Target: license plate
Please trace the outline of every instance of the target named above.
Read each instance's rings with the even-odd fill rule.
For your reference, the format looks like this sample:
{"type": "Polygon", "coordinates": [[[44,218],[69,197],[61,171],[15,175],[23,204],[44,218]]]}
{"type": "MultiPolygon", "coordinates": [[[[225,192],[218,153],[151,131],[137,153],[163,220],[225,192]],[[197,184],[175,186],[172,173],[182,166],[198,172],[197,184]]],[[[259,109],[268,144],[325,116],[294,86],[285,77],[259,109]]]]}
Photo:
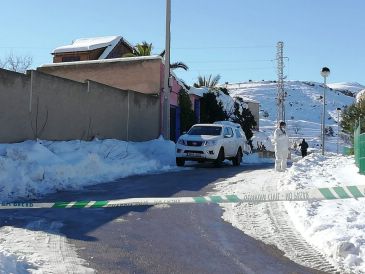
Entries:
{"type": "Polygon", "coordinates": [[[187,156],[194,157],[199,157],[202,155],[198,153],[187,153],[187,156]]]}

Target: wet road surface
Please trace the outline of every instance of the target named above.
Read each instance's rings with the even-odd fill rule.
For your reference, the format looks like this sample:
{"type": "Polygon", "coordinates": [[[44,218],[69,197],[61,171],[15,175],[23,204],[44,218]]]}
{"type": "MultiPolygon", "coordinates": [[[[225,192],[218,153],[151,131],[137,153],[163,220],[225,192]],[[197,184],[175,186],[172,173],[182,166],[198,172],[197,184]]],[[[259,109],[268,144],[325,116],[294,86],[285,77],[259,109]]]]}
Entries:
{"type": "MultiPolygon", "coordinates": [[[[221,219],[222,211],[218,205],[198,204],[188,205],[151,206],[91,209],[52,209],[12,210],[0,212],[1,224],[11,225],[24,228],[28,222],[41,219],[50,223],[55,221],[64,223],[61,231],[77,249],[79,256],[89,262],[89,266],[99,273],[320,273],[299,265],[282,256],[281,252],[274,247],[266,245],[246,235],[221,219]]],[[[239,167],[225,166],[221,168],[214,168],[208,165],[204,165],[178,172],[131,177],[89,187],[81,191],[60,192],[43,198],[42,201],[100,200],[123,198],[146,197],[197,196],[213,191],[214,183],[242,172],[260,168],[273,168],[268,165],[244,165],[239,167]]]]}

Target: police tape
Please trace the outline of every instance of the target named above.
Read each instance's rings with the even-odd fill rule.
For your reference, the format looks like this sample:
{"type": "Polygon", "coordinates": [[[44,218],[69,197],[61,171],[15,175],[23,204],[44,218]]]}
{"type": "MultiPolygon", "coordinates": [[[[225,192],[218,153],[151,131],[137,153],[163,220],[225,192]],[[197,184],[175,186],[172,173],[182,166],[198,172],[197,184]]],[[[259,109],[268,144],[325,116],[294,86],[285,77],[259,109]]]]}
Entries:
{"type": "Polygon", "coordinates": [[[101,208],[114,207],[137,206],[148,206],[164,204],[195,204],[212,203],[216,204],[225,203],[258,203],[284,201],[317,201],[343,199],[356,199],[365,197],[365,185],[359,185],[355,186],[350,186],[326,188],[320,188],[303,190],[271,192],[262,192],[226,195],[219,195],[192,197],[177,197],[155,198],[133,198],[110,200],[88,201],[53,202],[31,202],[27,201],[7,202],[0,202],[0,209],[31,208],[101,208]]]}

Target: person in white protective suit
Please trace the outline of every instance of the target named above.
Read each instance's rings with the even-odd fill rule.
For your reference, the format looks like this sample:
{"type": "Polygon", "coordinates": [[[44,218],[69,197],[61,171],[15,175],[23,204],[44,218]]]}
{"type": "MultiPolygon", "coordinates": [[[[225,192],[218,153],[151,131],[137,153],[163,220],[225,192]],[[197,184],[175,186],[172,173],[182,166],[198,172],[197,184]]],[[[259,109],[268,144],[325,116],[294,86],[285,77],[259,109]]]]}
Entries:
{"type": "Polygon", "coordinates": [[[289,152],[289,138],[286,132],[286,123],[282,121],[278,124],[278,128],[274,131],[274,139],[273,139],[275,147],[275,170],[278,171],[285,171],[287,167],[287,160],[289,152]]]}

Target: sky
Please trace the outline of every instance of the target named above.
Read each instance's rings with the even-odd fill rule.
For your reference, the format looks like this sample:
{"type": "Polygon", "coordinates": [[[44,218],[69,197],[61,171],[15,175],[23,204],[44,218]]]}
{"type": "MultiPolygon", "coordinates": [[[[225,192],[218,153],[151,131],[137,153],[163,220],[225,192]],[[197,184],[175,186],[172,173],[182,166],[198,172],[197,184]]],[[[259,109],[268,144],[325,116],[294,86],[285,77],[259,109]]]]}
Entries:
{"type": "MultiPolygon", "coordinates": [[[[365,0],[308,0],[304,1],[294,0],[171,0],[171,57],[172,61],[182,61],[189,66],[189,71],[175,70],[176,74],[189,84],[194,83],[199,75],[220,74],[222,82],[236,83],[251,80],[276,80],[276,46],[278,41],[284,41],[285,68],[284,73],[289,80],[324,81],[319,72],[324,65],[332,71],[327,83],[344,82],[358,82],[365,85],[364,65],[365,61],[365,21],[363,15],[365,8],[365,0]]],[[[55,47],[69,44],[76,38],[121,35],[132,44],[144,41],[152,43],[154,47],[153,53],[159,54],[165,47],[165,0],[63,0],[59,1],[41,0],[3,0],[0,33],[0,59],[11,53],[15,55],[30,55],[33,59],[33,67],[52,62],[52,52],[55,47]]]]}

